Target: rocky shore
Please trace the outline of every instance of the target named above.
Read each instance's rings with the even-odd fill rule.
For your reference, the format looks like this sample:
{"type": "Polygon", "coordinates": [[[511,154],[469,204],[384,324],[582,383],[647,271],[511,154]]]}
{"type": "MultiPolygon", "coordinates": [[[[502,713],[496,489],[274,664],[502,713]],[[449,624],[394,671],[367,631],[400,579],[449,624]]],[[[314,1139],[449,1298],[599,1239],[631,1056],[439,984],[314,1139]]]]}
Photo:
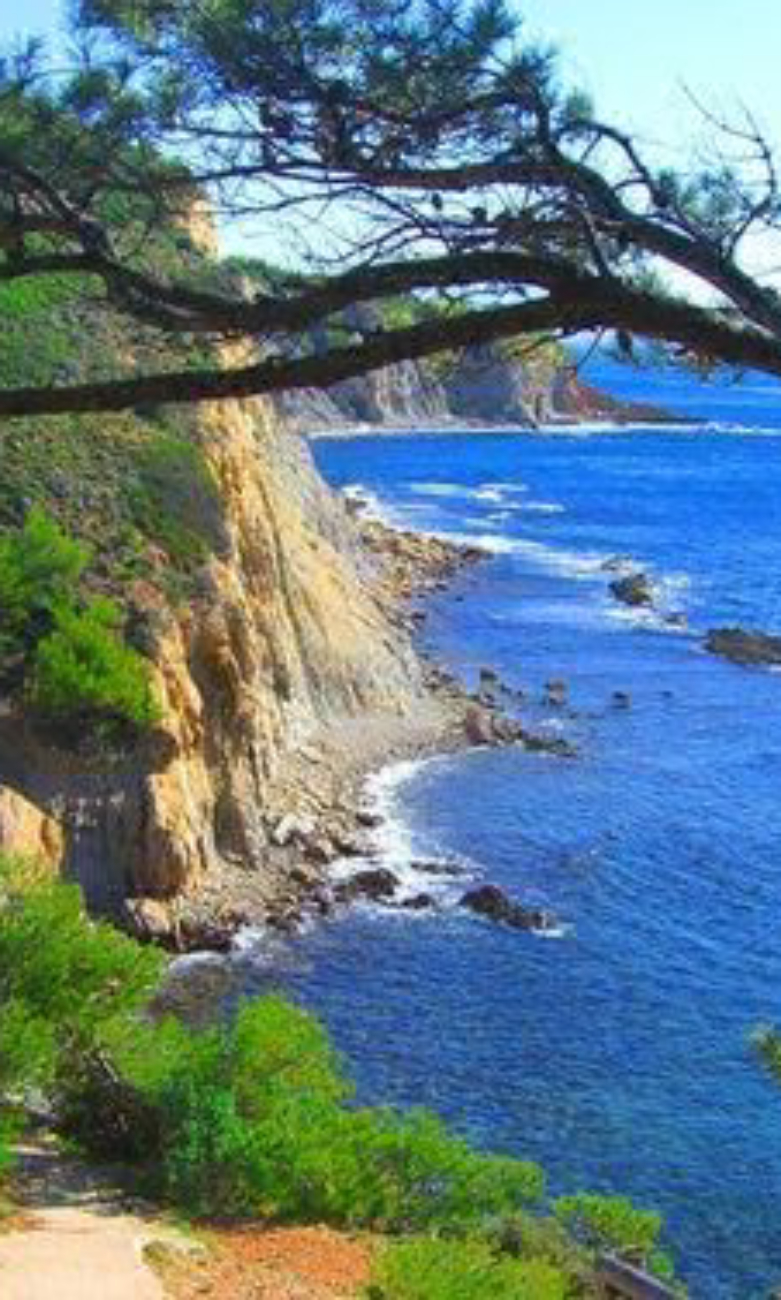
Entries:
{"type": "MultiPolygon", "coordinates": [[[[390,902],[396,886],[391,874],[372,862],[372,835],[381,820],[365,801],[366,778],[392,761],[420,758],[477,746],[521,745],[567,757],[575,753],[565,740],[534,734],[503,708],[498,680],[486,671],[476,692],[470,692],[450,674],[421,654],[422,692],[413,710],[393,715],[371,711],[333,726],[314,743],[300,746],[287,765],[284,782],[276,787],[274,806],[267,809],[274,888],[241,870],[211,876],[198,895],[159,905],[153,899],[127,900],[124,921],[139,938],[160,943],[176,952],[207,950],[229,952],[239,931],[247,927],[293,933],[305,920],[324,916],[365,896],[390,902]],[[356,859],[356,874],[347,884],[333,885],[329,869],[337,860],[356,859]]],[[[424,596],[445,589],[467,570],[490,558],[482,549],[388,527],[374,518],[358,520],[361,544],[377,562],[375,590],[390,625],[406,637],[425,620],[424,596]]],[[[401,905],[427,907],[429,899],[422,895],[401,905]]],[[[447,864],[432,864],[435,869],[447,870],[447,864]]]]}

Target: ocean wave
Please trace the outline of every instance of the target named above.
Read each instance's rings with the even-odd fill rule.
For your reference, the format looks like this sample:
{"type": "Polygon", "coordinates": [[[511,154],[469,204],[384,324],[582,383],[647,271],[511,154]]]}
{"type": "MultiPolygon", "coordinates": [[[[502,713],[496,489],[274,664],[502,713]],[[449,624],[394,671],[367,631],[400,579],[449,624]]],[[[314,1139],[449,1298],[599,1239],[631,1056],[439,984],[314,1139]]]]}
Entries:
{"type": "Polygon", "coordinates": [[[366,518],[376,519],[382,522],[386,522],[389,511],[387,506],[375,493],[360,482],[346,484],[341,489],[341,494],[345,499],[358,505],[362,514],[366,518]]]}
{"type": "Polygon", "coordinates": [[[693,431],[696,432],[771,438],[781,438],[781,428],[776,426],[746,425],[739,422],[721,421],[708,421],[695,427],[693,431]]]}
{"type": "MultiPolygon", "coordinates": [[[[399,883],[393,902],[399,904],[422,893],[429,894],[438,906],[453,905],[462,894],[464,883],[474,877],[474,864],[451,853],[443,856],[440,847],[413,830],[403,810],[404,791],[424,768],[452,761],[452,757],[435,755],[423,759],[395,761],[368,777],[364,786],[363,804],[367,810],[382,820],[369,834],[369,851],[365,857],[339,859],[328,868],[334,882],[342,882],[369,866],[381,866],[393,872],[399,883]],[[437,864],[446,862],[457,870],[455,875],[442,871],[437,864]],[[432,870],[425,870],[425,863],[432,863],[432,870]]],[[[359,904],[365,910],[376,910],[385,913],[392,909],[368,902],[359,904]]],[[[405,910],[399,914],[409,916],[409,912],[405,910]]]]}
{"type": "Polygon", "coordinates": [[[460,498],[472,495],[472,490],[464,485],[448,482],[413,482],[408,485],[410,491],[418,495],[451,498],[460,498]]]}
{"type": "Polygon", "coordinates": [[[528,485],[520,482],[497,481],[499,482],[487,482],[481,485],[483,490],[499,492],[505,495],[522,494],[528,492],[528,485]]]}
{"type": "Polygon", "coordinates": [[[552,515],[556,515],[565,513],[565,508],[562,504],[553,502],[531,500],[516,505],[514,509],[526,513],[532,513],[552,515]]]}

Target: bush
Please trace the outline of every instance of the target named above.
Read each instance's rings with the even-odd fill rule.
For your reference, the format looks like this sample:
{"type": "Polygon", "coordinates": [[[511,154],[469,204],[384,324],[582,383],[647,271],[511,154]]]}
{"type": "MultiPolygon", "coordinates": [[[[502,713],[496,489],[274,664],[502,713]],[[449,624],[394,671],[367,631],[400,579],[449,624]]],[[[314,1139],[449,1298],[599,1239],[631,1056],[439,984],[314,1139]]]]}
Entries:
{"type": "Polygon", "coordinates": [[[554,1212],[559,1221],[578,1239],[601,1248],[613,1249],[645,1260],[654,1249],[661,1229],[661,1217],[656,1213],[639,1209],[625,1197],[582,1193],[558,1198],[554,1203],[554,1212]]]}
{"type": "Polygon", "coordinates": [[[13,1169],[15,1162],[14,1144],[19,1137],[20,1125],[16,1116],[12,1114],[2,1114],[0,1118],[0,1190],[13,1169]]]}
{"type": "Polygon", "coordinates": [[[141,656],[122,641],[117,631],[120,620],[119,610],[109,601],[95,600],[80,612],[62,603],[54,609],[54,629],[36,645],[29,689],[30,701],[42,715],[56,722],[83,721],[95,717],[132,724],[140,728],[151,726],[161,715],[152,695],[148,666],[141,656]]]}
{"type": "Polygon", "coordinates": [[[570,1293],[567,1280],[561,1272],[544,1261],[518,1261],[498,1257],[484,1241],[478,1239],[466,1240],[415,1238],[389,1245],[383,1252],[375,1268],[374,1278],[367,1291],[367,1300],[565,1300],[570,1293]]]}
{"type": "Polygon", "coordinates": [[[108,1031],[118,1019],[127,1024],[147,1001],[158,982],[162,968],[161,955],[150,948],[143,948],[105,923],[90,921],[85,914],[79,887],[49,877],[48,869],[0,855],[0,1089],[35,1087],[57,1091],[59,1080],[75,1077],[81,1060],[102,1050],[109,1040],[108,1031]]]}
{"type": "MultiPolygon", "coordinates": [[[[45,869],[0,856],[0,1092],[35,1090],[53,1103],[61,1129],[93,1153],[144,1162],[152,1189],[198,1216],[259,1216],[367,1227],[417,1235],[388,1247],[379,1259],[371,1293],[378,1300],[550,1300],[592,1294],[594,1250],[606,1244],[646,1256],[652,1267],[662,1267],[655,1249],[660,1220],[619,1198],[580,1195],[555,1202],[556,1218],[536,1217],[527,1209],[544,1195],[542,1174],[535,1165],[476,1152],[427,1112],[354,1107],[344,1069],[323,1028],[311,1015],[276,996],[245,1003],[232,1022],[197,1031],[171,1019],[155,1021],[146,1011],[162,970],[161,955],[86,917],[77,887],[50,878],[45,869]]],[[[0,1178],[10,1155],[9,1138],[0,1126],[0,1178]]]]}
{"type": "Polygon", "coordinates": [[[275,996],[246,1003],[233,1023],[192,1034],[170,1025],[157,1026],[150,1041],[140,1048],[137,1035],[117,1060],[128,1079],[152,1101],[159,1114],[162,1143],[158,1158],[163,1192],[197,1215],[266,1214],[281,1219],[379,1227],[389,1231],[421,1230],[444,1225],[481,1225],[495,1215],[509,1213],[541,1195],[544,1181],[538,1168],[523,1162],[477,1153],[425,1111],[402,1114],[383,1108],[354,1109],[349,1103],[351,1088],[322,1027],[307,1013],[275,996]]]}
{"type": "Polygon", "coordinates": [[[69,537],[38,507],[29,510],[24,526],[18,532],[0,537],[0,648],[8,654],[23,650],[52,624],[54,607],[74,598],[78,582],[89,559],[89,549],[69,537]]]}

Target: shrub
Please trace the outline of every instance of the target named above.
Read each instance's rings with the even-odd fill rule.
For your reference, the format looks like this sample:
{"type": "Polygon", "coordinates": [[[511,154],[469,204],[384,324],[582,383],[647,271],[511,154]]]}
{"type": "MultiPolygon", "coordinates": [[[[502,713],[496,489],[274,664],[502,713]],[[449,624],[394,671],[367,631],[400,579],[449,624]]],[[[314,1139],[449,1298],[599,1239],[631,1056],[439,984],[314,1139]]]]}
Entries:
{"type": "Polygon", "coordinates": [[[0,627],[1,647],[6,653],[19,651],[51,624],[54,607],[74,598],[81,575],[89,559],[89,550],[65,534],[40,508],[35,507],[29,511],[24,525],[19,531],[0,538],[0,627]]]}
{"type": "Polygon", "coordinates": [[[0,854],[0,1088],[57,1087],[57,1080],[77,1073],[79,1060],[102,1049],[111,1023],[134,1016],[145,1003],[158,982],[162,968],[161,955],[152,949],[142,947],[106,924],[87,919],[78,887],[50,877],[45,869],[0,854]]]}
{"type": "MultiPolygon", "coordinates": [[[[556,1219],[536,1217],[526,1208],[543,1197],[543,1175],[535,1165],[476,1152],[427,1112],[354,1107],[342,1064],[321,1025],[310,1014],[276,996],[247,1002],[232,1021],[196,1031],[172,1019],[153,1021],[146,1008],[162,971],[161,955],[86,917],[77,887],[51,878],[46,869],[0,856],[0,1092],[35,1089],[53,1102],[62,1129],[94,1153],[144,1161],[153,1189],[196,1216],[261,1215],[304,1222],[318,1220],[417,1234],[384,1250],[370,1292],[378,1300],[551,1300],[592,1294],[594,1250],[607,1244],[646,1255],[652,1268],[664,1266],[655,1249],[660,1220],[619,1198],[580,1195],[555,1202],[556,1219]]],[[[10,1157],[10,1137],[0,1125],[0,1179],[10,1157]]]]}
{"type": "Polygon", "coordinates": [[[339,1061],[318,1021],[279,998],[263,998],[244,1005],[233,1024],[191,1035],[172,1050],[162,1048],[162,1037],[152,1047],[170,1060],[170,1069],[157,1072],[134,1053],[124,1065],[135,1084],[154,1095],[164,1137],[160,1163],[165,1191],[195,1214],[264,1213],[291,1220],[378,1226],[390,1231],[421,1230],[432,1226],[481,1224],[496,1214],[512,1212],[542,1194],[542,1175],[535,1165],[474,1152],[433,1116],[420,1111],[405,1115],[383,1108],[354,1109],[348,1104],[350,1092],[339,1061]]]}
{"type": "Polygon", "coordinates": [[[375,1268],[374,1278],[367,1291],[367,1300],[564,1300],[570,1293],[567,1280],[561,1272],[544,1261],[518,1261],[498,1257],[484,1241],[477,1239],[456,1240],[452,1239],[413,1238],[390,1245],[383,1251],[375,1268]]]}
{"type": "Polygon", "coordinates": [[[637,1208],[628,1198],[585,1193],[561,1197],[554,1202],[554,1212],[559,1221],[578,1239],[602,1248],[614,1249],[646,1259],[654,1249],[661,1229],[661,1219],[658,1214],[637,1208]]]}
{"type": "Polygon", "coordinates": [[[63,603],[54,608],[54,629],[39,641],[35,650],[28,698],[42,715],[56,722],[84,721],[94,717],[131,724],[141,728],[152,725],[160,715],[152,693],[148,667],[141,656],[122,641],[117,631],[120,620],[119,610],[109,601],[95,600],[80,612],[63,603]]]}
{"type": "Polygon", "coordinates": [[[377,1224],[389,1231],[420,1231],[431,1227],[480,1225],[496,1215],[507,1213],[541,1197],[545,1186],[541,1170],[536,1165],[510,1158],[488,1155],[473,1150],[466,1141],[453,1135],[437,1117],[423,1110],[404,1113],[375,1108],[349,1115],[342,1139],[342,1164],[352,1159],[351,1177],[343,1171],[342,1184],[352,1203],[341,1207],[340,1216],[347,1221],[377,1224]]]}
{"type": "Polygon", "coordinates": [[[9,1113],[0,1115],[0,1190],[14,1166],[15,1162],[14,1144],[19,1135],[20,1127],[18,1119],[15,1115],[9,1113]]]}

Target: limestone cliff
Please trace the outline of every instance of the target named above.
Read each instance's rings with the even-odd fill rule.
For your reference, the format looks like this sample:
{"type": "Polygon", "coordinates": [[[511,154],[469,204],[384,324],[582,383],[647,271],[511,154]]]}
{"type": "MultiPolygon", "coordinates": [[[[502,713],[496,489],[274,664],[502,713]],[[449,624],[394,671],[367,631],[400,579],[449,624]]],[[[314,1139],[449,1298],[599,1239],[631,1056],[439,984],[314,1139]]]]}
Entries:
{"type": "Polygon", "coordinates": [[[194,605],[159,636],[155,651],[171,758],[146,780],[143,837],[131,875],[135,891],[145,894],[169,894],[194,888],[228,861],[250,869],[265,863],[270,821],[290,808],[273,806],[288,760],[345,717],[407,710],[418,687],[417,664],[405,640],[394,633],[360,573],[351,525],[343,509],[318,480],[302,446],[281,428],[267,404],[249,402],[216,405],[201,415],[203,445],[222,492],[230,538],[228,555],[211,561],[202,577],[202,593],[194,605]]]}
{"type": "Polygon", "coordinates": [[[185,603],[172,602],[162,583],[139,578],[130,586],[129,603],[135,639],[152,661],[164,721],[138,750],[102,763],[44,745],[24,717],[8,710],[0,720],[0,765],[5,781],[58,817],[66,832],[66,869],[80,880],[94,909],[119,912],[128,898],[164,900],[165,909],[136,906],[137,919],[157,930],[175,922],[184,909],[203,900],[211,916],[230,905],[257,907],[290,890],[291,828],[304,822],[318,835],[320,813],[332,810],[348,754],[337,755],[340,730],[364,746],[373,726],[393,726],[424,709],[420,666],[404,631],[373,589],[376,560],[360,548],[355,524],[340,500],[318,478],[304,444],[282,425],[268,402],[256,400],[203,407],[194,431],[219,488],[223,510],[225,544],[198,571],[194,595],[185,603]]]}

